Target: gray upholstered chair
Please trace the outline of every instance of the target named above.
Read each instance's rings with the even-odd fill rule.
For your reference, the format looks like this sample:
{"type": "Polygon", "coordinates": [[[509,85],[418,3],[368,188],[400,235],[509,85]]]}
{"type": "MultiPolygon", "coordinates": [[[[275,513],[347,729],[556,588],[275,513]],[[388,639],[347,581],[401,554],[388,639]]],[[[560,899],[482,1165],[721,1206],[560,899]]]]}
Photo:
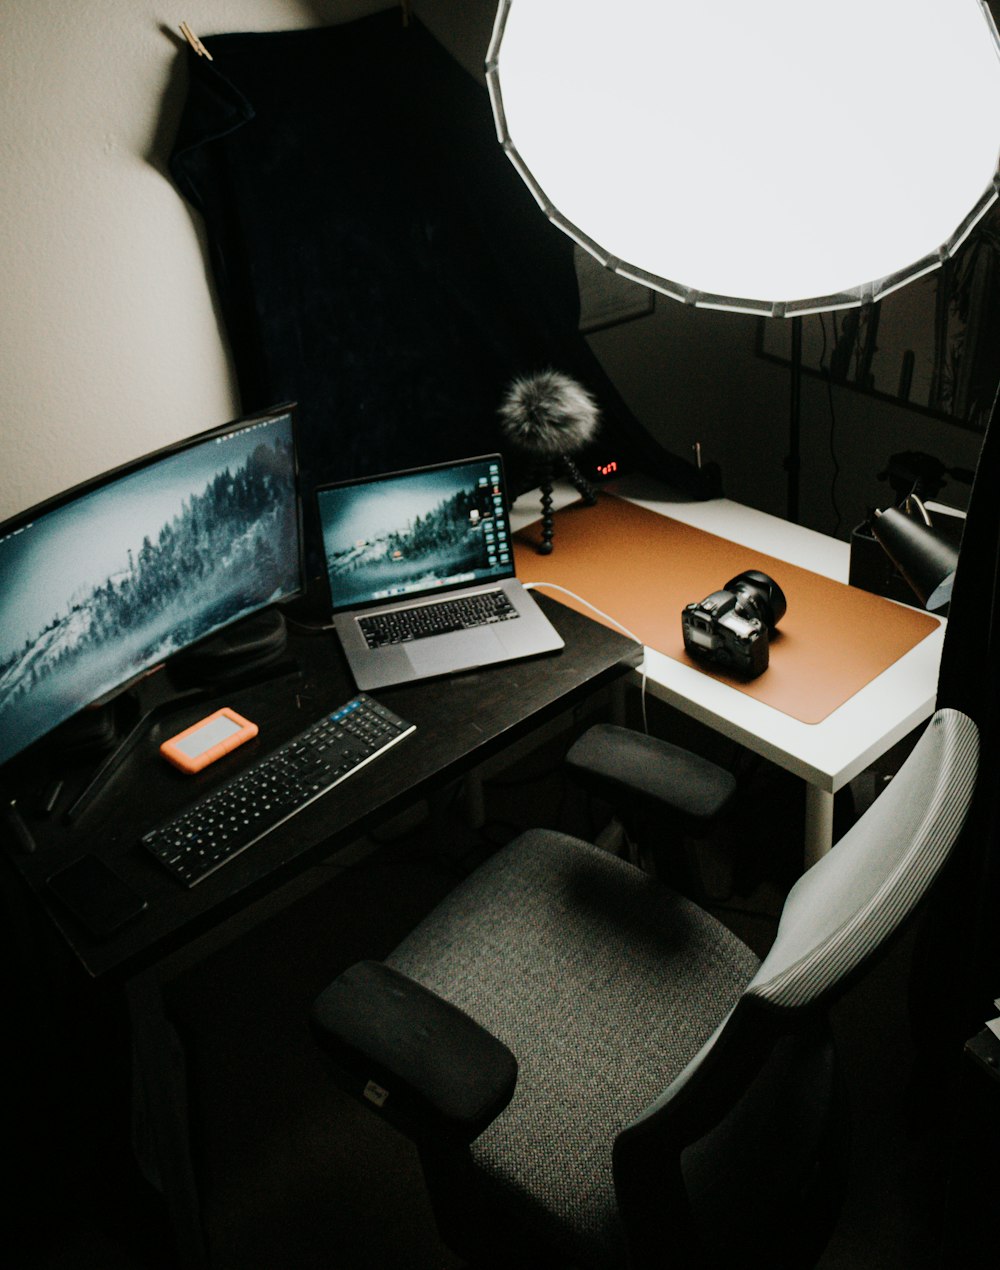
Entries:
{"type": "Polygon", "coordinates": [[[475,1264],[670,1267],[678,1265],[811,1265],[836,1213],[836,1075],[826,1016],[830,1004],[910,916],[943,867],[963,823],[976,778],[979,734],[967,716],[948,709],[936,714],[898,775],[845,837],[797,882],[787,897],[774,943],[763,963],[716,919],[635,867],[586,843],[549,831],[530,831],[496,854],[434,910],[385,963],[359,963],[330,985],[314,1004],[313,1026],[343,1083],[417,1142],[443,1239],[475,1264]]]}

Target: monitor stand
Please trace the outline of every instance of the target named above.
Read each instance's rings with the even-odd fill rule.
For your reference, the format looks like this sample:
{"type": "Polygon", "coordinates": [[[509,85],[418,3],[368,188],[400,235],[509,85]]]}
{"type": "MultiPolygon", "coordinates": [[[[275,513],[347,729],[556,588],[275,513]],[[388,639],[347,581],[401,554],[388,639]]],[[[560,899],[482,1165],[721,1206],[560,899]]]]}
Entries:
{"type": "Polygon", "coordinates": [[[186,685],[228,685],[236,681],[250,680],[280,661],[286,652],[288,641],[287,623],[281,610],[273,608],[264,610],[220,631],[172,658],[170,664],[170,677],[176,683],[186,685]]]}
{"type": "MultiPolygon", "coordinates": [[[[64,815],[67,822],[76,822],[98,795],[152,724],[195,700],[212,698],[222,687],[247,685],[299,672],[297,660],[286,655],[288,634],[284,617],[280,610],[272,609],[253,615],[179,654],[168,663],[168,677],[173,689],[166,697],[143,709],[136,684],[95,709],[103,718],[90,724],[96,740],[99,731],[111,736],[103,745],[91,744],[90,749],[108,751],[85,786],[64,815]]],[[[72,733],[67,733],[63,751],[66,756],[87,752],[81,745],[70,740],[72,733]]]]}

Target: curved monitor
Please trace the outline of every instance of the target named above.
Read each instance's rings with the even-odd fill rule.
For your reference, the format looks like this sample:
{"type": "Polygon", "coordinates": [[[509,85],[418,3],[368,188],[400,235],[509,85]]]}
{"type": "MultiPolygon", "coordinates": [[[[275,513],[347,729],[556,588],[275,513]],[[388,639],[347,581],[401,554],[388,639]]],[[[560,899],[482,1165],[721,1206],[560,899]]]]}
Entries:
{"type": "Polygon", "coordinates": [[[293,406],[285,406],[205,432],[99,476],[0,525],[0,764],[5,762],[87,706],[125,686],[167,658],[244,617],[303,592],[302,553],[293,406]]]}

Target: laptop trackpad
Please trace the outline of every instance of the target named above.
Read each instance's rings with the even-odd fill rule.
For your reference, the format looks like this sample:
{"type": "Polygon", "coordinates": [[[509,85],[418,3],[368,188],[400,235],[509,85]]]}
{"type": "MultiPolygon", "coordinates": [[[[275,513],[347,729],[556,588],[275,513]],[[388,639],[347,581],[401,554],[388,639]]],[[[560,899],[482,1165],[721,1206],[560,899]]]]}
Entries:
{"type": "Polygon", "coordinates": [[[480,627],[468,632],[454,632],[444,636],[415,641],[406,645],[406,652],[415,670],[422,675],[448,672],[500,660],[509,656],[491,629],[487,627],[480,627]]]}

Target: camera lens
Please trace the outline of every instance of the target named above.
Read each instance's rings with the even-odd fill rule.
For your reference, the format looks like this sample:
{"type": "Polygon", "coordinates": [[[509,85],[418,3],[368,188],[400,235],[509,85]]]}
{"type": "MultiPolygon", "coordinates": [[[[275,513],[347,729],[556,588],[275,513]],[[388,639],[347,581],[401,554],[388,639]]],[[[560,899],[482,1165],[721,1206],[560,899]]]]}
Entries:
{"type": "Polygon", "coordinates": [[[767,627],[771,634],[786,611],[787,605],[785,596],[779,585],[768,575],[758,570],[748,570],[738,575],[727,583],[724,589],[738,595],[740,604],[767,627]]]}

